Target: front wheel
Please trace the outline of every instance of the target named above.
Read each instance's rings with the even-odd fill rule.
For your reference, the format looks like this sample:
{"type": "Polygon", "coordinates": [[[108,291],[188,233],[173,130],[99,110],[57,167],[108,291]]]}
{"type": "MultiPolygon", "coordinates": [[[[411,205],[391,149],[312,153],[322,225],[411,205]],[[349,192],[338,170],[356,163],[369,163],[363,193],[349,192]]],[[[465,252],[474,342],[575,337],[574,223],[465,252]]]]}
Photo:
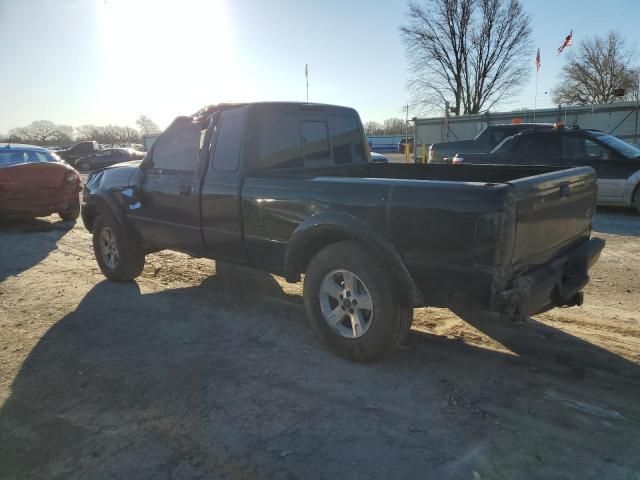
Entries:
{"type": "Polygon", "coordinates": [[[108,279],[119,282],[131,281],[141,274],[145,263],[145,256],[141,245],[134,238],[128,238],[125,232],[119,223],[111,214],[100,214],[96,219],[93,226],[93,247],[95,256],[100,269],[108,279]]]}
{"type": "Polygon", "coordinates": [[[392,348],[403,341],[411,326],[413,308],[397,301],[392,292],[391,280],[372,256],[356,242],[346,241],[333,244],[320,251],[311,261],[306,272],[304,284],[304,300],[307,313],[314,328],[331,348],[340,355],[353,361],[369,361],[379,358],[392,348]]]}

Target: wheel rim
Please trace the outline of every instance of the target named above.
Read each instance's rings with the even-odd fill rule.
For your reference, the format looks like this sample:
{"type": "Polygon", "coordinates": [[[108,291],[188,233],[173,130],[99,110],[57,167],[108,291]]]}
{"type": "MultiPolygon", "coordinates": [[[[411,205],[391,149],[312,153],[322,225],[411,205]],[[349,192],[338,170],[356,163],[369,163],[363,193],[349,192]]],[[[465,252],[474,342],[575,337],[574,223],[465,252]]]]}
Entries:
{"type": "Polygon", "coordinates": [[[109,269],[114,269],[117,267],[119,259],[119,254],[115,237],[111,228],[107,227],[103,227],[100,233],[100,251],[103,262],[109,269]]]}
{"type": "Polygon", "coordinates": [[[368,289],[362,280],[352,272],[342,269],[329,272],[324,278],[321,284],[319,298],[321,310],[324,320],[334,331],[343,337],[352,339],[360,337],[366,333],[372,324],[374,304],[368,289]]]}

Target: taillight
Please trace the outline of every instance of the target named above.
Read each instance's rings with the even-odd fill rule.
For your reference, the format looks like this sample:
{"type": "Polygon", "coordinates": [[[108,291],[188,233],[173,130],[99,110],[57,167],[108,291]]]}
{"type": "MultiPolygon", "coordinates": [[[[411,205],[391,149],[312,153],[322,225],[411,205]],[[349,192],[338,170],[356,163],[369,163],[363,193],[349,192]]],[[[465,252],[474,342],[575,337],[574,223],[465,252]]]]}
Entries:
{"type": "Polygon", "coordinates": [[[457,155],[452,159],[452,164],[462,164],[464,160],[464,158],[457,155]]]}
{"type": "Polygon", "coordinates": [[[75,173],[69,173],[68,175],[67,173],[66,179],[65,179],[67,183],[73,183],[77,182],[79,178],[77,174],[75,173]]]}

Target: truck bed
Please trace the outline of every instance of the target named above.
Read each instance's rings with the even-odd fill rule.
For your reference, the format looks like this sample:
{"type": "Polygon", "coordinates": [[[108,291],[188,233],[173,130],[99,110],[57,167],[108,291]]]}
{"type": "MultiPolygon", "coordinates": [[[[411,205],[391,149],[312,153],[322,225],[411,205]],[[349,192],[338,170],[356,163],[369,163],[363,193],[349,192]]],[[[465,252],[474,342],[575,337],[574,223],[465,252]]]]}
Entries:
{"type": "Polygon", "coordinates": [[[367,229],[378,233],[396,248],[429,305],[451,307],[469,298],[490,309],[497,295],[508,288],[511,280],[551,261],[589,239],[596,191],[595,171],[588,167],[567,169],[539,166],[404,164],[364,164],[318,168],[262,171],[246,178],[242,191],[243,209],[253,216],[244,224],[249,252],[253,252],[251,262],[265,266],[264,259],[276,259],[275,265],[283,261],[283,249],[301,222],[317,217],[319,222],[331,222],[330,218],[317,216],[342,214],[363,223],[367,229]],[[257,210],[261,220],[257,229],[252,222],[257,210]]]}
{"type": "Polygon", "coordinates": [[[363,164],[296,169],[282,170],[265,170],[255,175],[260,176],[297,177],[323,176],[361,178],[374,178],[463,182],[488,183],[505,183],[519,179],[556,171],[564,169],[560,167],[540,166],[492,165],[464,165],[428,164],[373,163],[369,164],[363,164]]]}

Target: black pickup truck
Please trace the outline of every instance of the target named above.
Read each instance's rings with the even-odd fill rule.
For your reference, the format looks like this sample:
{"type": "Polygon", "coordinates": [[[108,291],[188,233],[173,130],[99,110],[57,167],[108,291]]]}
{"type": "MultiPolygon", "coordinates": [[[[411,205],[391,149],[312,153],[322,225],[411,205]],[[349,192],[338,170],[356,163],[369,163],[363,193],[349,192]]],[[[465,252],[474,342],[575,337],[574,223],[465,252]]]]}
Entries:
{"type": "Polygon", "coordinates": [[[83,222],[93,234],[93,245],[99,267],[110,280],[131,281],[142,272],[146,254],[164,248],[256,267],[298,283],[304,273],[304,303],[312,325],[336,352],[353,360],[368,360],[378,357],[403,339],[411,325],[413,308],[425,305],[496,312],[509,319],[521,319],[557,306],[580,305],[589,269],[597,260],[605,242],[590,238],[596,195],[596,177],[591,167],[573,168],[456,165],[370,164],[365,136],[358,114],[353,109],[326,105],[290,103],[217,104],[189,117],[178,117],[158,139],[143,160],[106,168],[88,176],[82,202],[83,222]]]}
{"type": "Polygon", "coordinates": [[[529,130],[540,130],[553,128],[554,124],[538,123],[520,123],[518,124],[501,124],[488,126],[484,129],[474,138],[470,140],[463,140],[439,143],[435,143],[430,146],[428,152],[428,163],[450,163],[454,155],[465,153],[482,153],[489,152],[499,144],[506,138],[521,132],[529,130]]]}

